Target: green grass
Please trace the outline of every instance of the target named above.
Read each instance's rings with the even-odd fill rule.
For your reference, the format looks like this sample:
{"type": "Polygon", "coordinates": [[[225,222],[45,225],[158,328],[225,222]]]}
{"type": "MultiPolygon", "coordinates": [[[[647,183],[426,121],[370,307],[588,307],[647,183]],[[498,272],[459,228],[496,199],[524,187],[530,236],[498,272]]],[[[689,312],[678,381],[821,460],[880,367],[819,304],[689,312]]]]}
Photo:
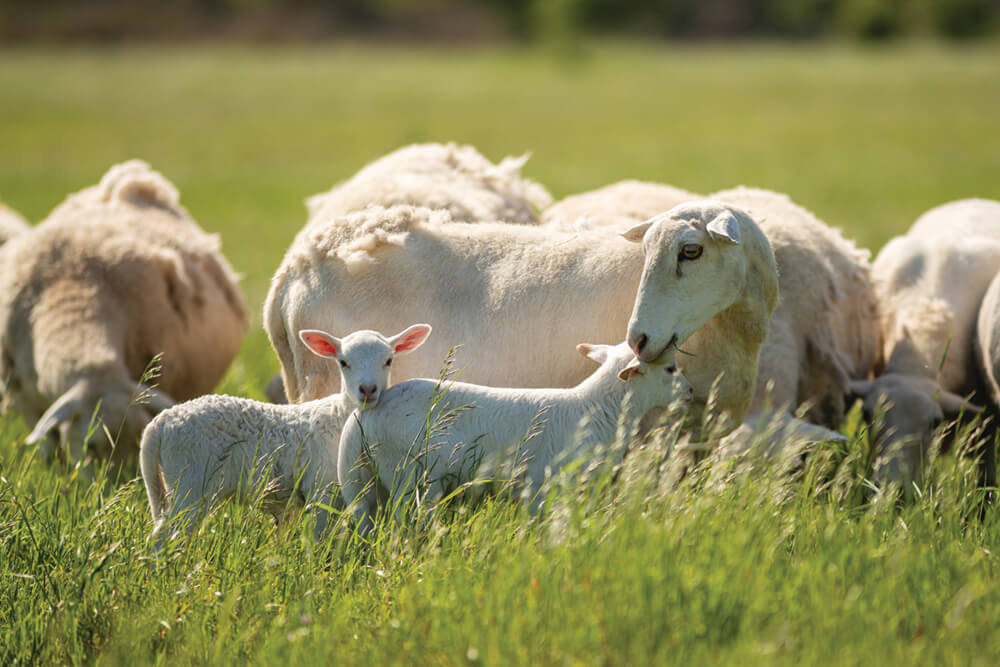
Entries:
{"type": "MultiPolygon", "coordinates": [[[[676,489],[652,485],[652,475],[635,470],[613,490],[604,486],[538,520],[505,501],[458,510],[366,549],[333,538],[327,550],[313,545],[309,517],[277,527],[254,510],[226,503],[206,522],[194,539],[155,566],[148,558],[149,511],[140,482],[101,492],[68,469],[36,462],[19,417],[6,415],[0,429],[0,662],[211,663],[245,662],[432,663],[860,663],[993,664],[1000,656],[1000,527],[995,510],[972,520],[968,464],[945,458],[911,504],[864,503],[864,437],[830,456],[822,481],[786,481],[762,472],[738,475],[725,486],[696,474],[676,489]]],[[[1000,199],[1000,49],[993,43],[970,49],[922,45],[890,50],[756,46],[681,48],[595,44],[576,62],[542,52],[501,49],[127,47],[98,50],[0,50],[0,199],[37,221],[70,192],[95,182],[112,162],[144,157],[178,185],[185,205],[206,229],[219,233],[257,314],[271,274],[304,218],[303,198],[328,187],[384,152],[413,141],[446,140],[474,143],[490,158],[533,150],[526,172],[560,196],[625,178],[655,179],[703,193],[741,183],[782,190],[874,251],[930,206],[969,195],[1000,199]]],[[[258,397],[277,365],[257,318],[242,352],[219,390],[258,397]]]]}

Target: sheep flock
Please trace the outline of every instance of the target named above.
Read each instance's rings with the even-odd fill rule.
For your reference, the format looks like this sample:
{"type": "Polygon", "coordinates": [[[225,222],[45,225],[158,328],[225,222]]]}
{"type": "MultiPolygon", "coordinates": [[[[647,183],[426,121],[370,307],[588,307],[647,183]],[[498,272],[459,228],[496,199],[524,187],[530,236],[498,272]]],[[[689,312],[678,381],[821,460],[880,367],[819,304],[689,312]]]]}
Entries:
{"type": "Polygon", "coordinates": [[[984,487],[996,486],[994,424],[1000,405],[1000,202],[971,198],[932,208],[874,257],[784,194],[743,186],[701,195],[663,184],[626,180],[555,201],[543,185],[521,176],[527,155],[491,162],[471,146],[418,143],[374,160],[349,179],[307,200],[307,218],[273,275],[261,318],[282,370],[265,391],[271,403],[211,393],[236,356],[250,321],[237,274],[223,256],[220,238],[206,233],[182,206],[176,187],[141,160],[113,165],[97,184],[72,195],[34,226],[0,203],[0,402],[21,416],[42,460],[65,459],[92,475],[96,462],[109,461],[128,478],[139,464],[151,507],[155,551],[194,528],[203,512],[228,497],[257,498],[279,519],[292,500],[311,508],[318,538],[328,528],[330,511],[345,512],[363,534],[373,529],[378,512],[405,523],[408,505],[428,506],[464,487],[470,503],[499,488],[513,491],[534,513],[545,507],[546,485],[570,463],[618,465],[633,446],[663,447],[663,458],[723,466],[757,457],[801,460],[825,441],[845,440],[840,431],[857,401],[874,450],[872,489],[908,491],[921,473],[933,445],[948,442],[962,423],[977,422],[973,450],[984,487]]]}

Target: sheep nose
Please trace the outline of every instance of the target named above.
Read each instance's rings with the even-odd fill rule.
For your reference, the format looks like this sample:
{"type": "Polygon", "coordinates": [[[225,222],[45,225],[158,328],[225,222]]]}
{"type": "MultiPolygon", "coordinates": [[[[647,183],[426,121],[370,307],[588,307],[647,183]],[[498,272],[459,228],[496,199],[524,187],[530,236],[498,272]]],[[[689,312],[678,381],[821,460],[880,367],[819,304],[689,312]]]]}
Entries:
{"type": "Polygon", "coordinates": [[[373,399],[377,391],[377,386],[373,384],[368,385],[360,385],[359,390],[360,394],[366,399],[373,399]]]}
{"type": "Polygon", "coordinates": [[[630,342],[630,346],[634,353],[639,356],[648,343],[648,337],[645,333],[641,333],[636,336],[633,336],[630,342]]]}

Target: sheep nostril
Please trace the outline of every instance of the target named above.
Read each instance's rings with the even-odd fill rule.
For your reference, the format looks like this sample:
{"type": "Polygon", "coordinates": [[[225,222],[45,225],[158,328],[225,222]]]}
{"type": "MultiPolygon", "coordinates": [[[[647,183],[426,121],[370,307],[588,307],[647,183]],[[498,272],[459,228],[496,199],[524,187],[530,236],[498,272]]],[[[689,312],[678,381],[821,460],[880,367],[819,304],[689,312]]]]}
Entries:
{"type": "Polygon", "coordinates": [[[648,342],[648,337],[644,332],[635,337],[631,346],[636,355],[640,354],[647,344],[648,342]]]}
{"type": "Polygon", "coordinates": [[[677,369],[676,365],[671,365],[666,368],[667,372],[672,375],[676,373],[677,369]]]}

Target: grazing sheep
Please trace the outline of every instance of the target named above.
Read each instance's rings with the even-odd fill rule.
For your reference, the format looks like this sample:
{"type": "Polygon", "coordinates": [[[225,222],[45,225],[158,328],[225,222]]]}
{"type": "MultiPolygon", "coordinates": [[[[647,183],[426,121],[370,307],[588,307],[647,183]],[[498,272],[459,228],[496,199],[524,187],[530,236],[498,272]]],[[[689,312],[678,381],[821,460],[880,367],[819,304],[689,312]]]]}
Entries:
{"type": "Polygon", "coordinates": [[[0,246],[13,237],[31,229],[24,219],[11,209],[0,203],[0,246]]]}
{"type": "Polygon", "coordinates": [[[793,412],[803,403],[807,404],[805,415],[810,422],[838,429],[845,416],[845,400],[851,379],[867,377],[878,353],[878,310],[870,275],[869,252],[860,249],[784,195],[767,190],[739,187],[713,194],[712,198],[743,208],[753,215],[771,244],[778,267],[780,298],[760,353],[757,384],[750,413],[760,413],[766,402],[778,410],[793,412]]]}
{"type": "Polygon", "coordinates": [[[551,195],[540,185],[521,177],[520,170],[529,156],[507,157],[496,166],[480,154],[474,147],[432,143],[410,145],[390,153],[367,165],[351,178],[328,191],[309,198],[307,204],[311,224],[376,205],[387,206],[405,204],[449,211],[454,220],[470,222],[479,221],[500,221],[522,224],[538,224],[538,211],[552,203],[551,195]]]}
{"type": "Polygon", "coordinates": [[[83,460],[91,416],[98,412],[107,430],[99,427],[88,442],[95,455],[122,460],[135,453],[138,437],[153,414],[176,401],[191,398],[212,390],[237,352],[247,324],[246,309],[233,272],[221,254],[218,237],[205,234],[179,204],[176,188],[139,160],[113,166],[99,184],[72,195],[29,233],[16,237],[3,246],[0,279],[0,383],[5,402],[11,402],[31,428],[28,443],[40,443],[45,456],[53,455],[56,442],[69,446],[73,460],[83,460]],[[156,355],[162,355],[158,391],[151,391],[136,382],[156,355]]]}
{"type": "MultiPolygon", "coordinates": [[[[462,380],[493,386],[572,386],[587,376],[576,355],[567,354],[565,340],[580,337],[606,341],[621,340],[644,265],[640,248],[602,230],[572,232],[540,226],[453,223],[446,212],[401,206],[370,209],[330,220],[289,251],[275,275],[264,308],[266,329],[280,360],[288,399],[297,403],[335,392],[338,380],[291,345],[295,332],[303,328],[342,329],[360,325],[392,330],[402,317],[411,321],[429,313],[438,324],[435,338],[419,358],[407,357],[395,370],[398,378],[437,376],[439,362],[457,345],[457,368],[465,368],[462,380]],[[532,345],[522,344],[527,332],[532,332],[532,345]]],[[[717,408],[738,420],[744,415],[752,395],[758,348],[777,298],[777,278],[769,245],[748,216],[732,213],[748,240],[743,244],[718,240],[704,229],[725,207],[704,203],[676,209],[678,218],[663,220],[661,229],[690,230],[707,250],[698,278],[686,280],[684,306],[675,309],[666,323],[694,336],[688,345],[697,356],[684,356],[678,364],[693,383],[699,416],[714,380],[725,369],[727,376],[720,386],[717,408]],[[728,282],[718,280],[723,264],[745,267],[728,282]]]]}
{"type": "MultiPolygon", "coordinates": [[[[578,345],[578,350],[601,367],[576,387],[565,389],[509,389],[427,379],[411,379],[387,389],[377,409],[354,414],[346,423],[341,437],[338,470],[343,500],[353,511],[361,531],[369,530],[376,508],[376,479],[388,492],[398,515],[401,502],[419,483],[428,482],[426,499],[435,500],[457,487],[478,477],[487,481],[513,475],[536,511],[542,500],[538,492],[546,478],[557,473],[564,464],[594,452],[599,445],[625,445],[641,419],[650,409],[667,407],[675,400],[690,401],[691,389],[668,354],[662,364],[653,366],[637,361],[625,343],[616,346],[578,345]]],[[[619,461],[624,452],[619,446],[614,455],[619,461]]]]}
{"type": "Polygon", "coordinates": [[[982,223],[985,202],[959,201],[936,208],[923,215],[906,235],[892,239],[877,256],[872,269],[881,310],[882,351],[875,365],[875,380],[852,382],[852,392],[863,400],[866,416],[870,418],[881,400],[888,404],[877,439],[879,454],[875,472],[876,480],[908,485],[923,458],[935,427],[946,418],[982,410],[962,400],[979,386],[973,342],[978,313],[989,284],[1000,269],[1000,237],[985,236],[1000,225],[982,223]]]}
{"type": "MultiPolygon", "coordinates": [[[[294,494],[306,503],[320,501],[315,530],[317,537],[326,529],[327,511],[321,507],[333,505],[332,485],[336,480],[337,450],[342,429],[349,414],[363,404],[366,410],[375,406],[389,382],[390,367],[395,356],[407,353],[422,345],[432,327],[420,323],[388,339],[373,331],[354,332],[340,340],[320,331],[300,331],[301,341],[320,358],[337,360],[343,390],[337,394],[298,405],[275,405],[231,396],[207,395],[176,406],[156,415],[143,432],[140,453],[141,468],[154,522],[153,536],[157,552],[165,541],[160,531],[181,513],[204,512],[219,500],[242,491],[247,494],[263,489],[267,494],[265,508],[277,516],[294,494]]],[[[187,532],[194,528],[193,516],[186,516],[187,532]]]]}
{"type": "Polygon", "coordinates": [[[628,180],[616,183],[594,190],[569,196],[554,204],[542,212],[542,223],[567,229],[580,230],[604,227],[620,231],[650,218],[679,204],[701,198],[697,195],[668,185],[628,180]]]}

